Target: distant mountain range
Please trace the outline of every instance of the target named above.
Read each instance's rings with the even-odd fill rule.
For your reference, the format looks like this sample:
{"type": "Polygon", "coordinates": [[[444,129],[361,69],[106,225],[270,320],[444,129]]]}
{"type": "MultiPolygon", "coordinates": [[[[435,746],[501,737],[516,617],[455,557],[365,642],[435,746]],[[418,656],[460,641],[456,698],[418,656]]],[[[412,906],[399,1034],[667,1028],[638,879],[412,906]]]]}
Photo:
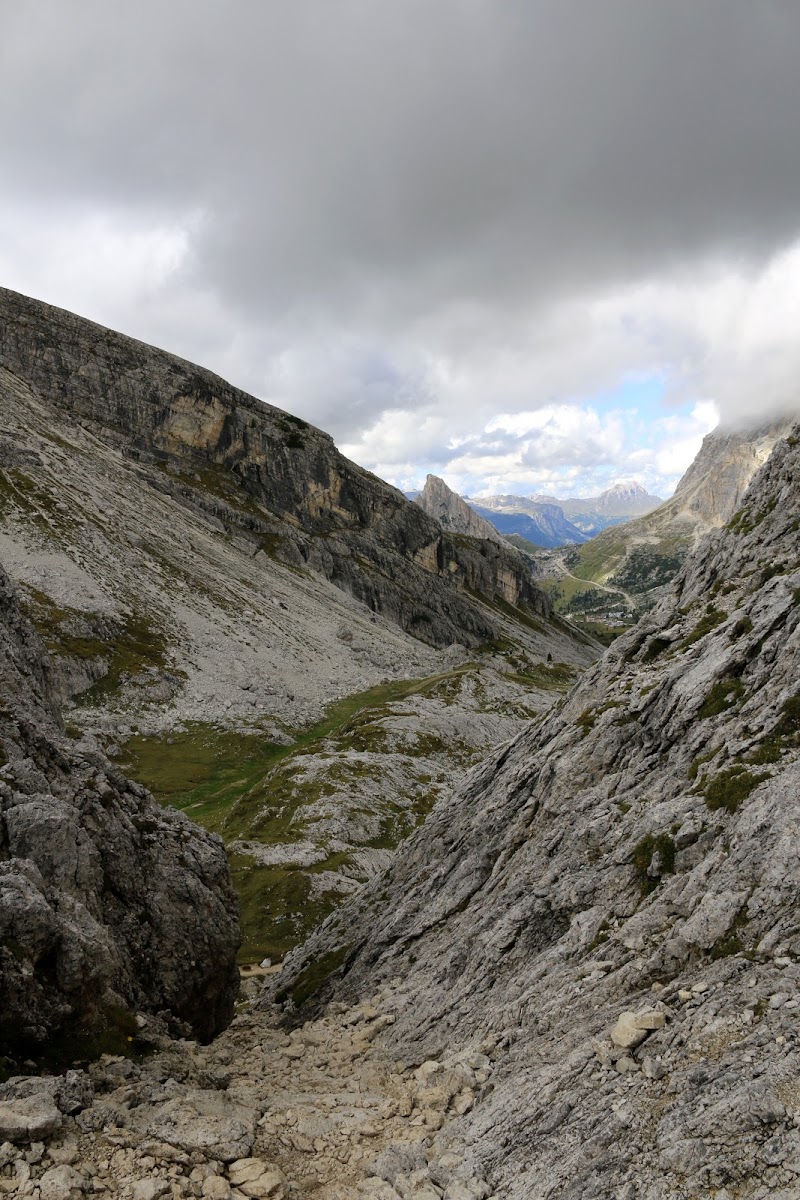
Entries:
{"type": "MultiPolygon", "coordinates": [[[[649,493],[638,482],[618,483],[595,497],[558,499],[551,496],[540,494],[530,496],[500,495],[469,500],[470,504],[486,517],[488,509],[494,514],[524,514],[536,522],[544,515],[543,510],[559,509],[566,521],[566,527],[556,536],[564,535],[560,541],[538,542],[549,547],[572,543],[579,544],[610,526],[621,524],[651,511],[663,503],[662,499],[649,493]]],[[[494,517],[489,517],[502,532],[513,532],[534,541],[538,541],[532,531],[500,524],[494,517]]],[[[553,520],[548,511],[547,530],[551,529],[553,520]]]]}
{"type": "Polygon", "coordinates": [[[476,532],[480,526],[469,517],[469,509],[505,537],[518,537],[541,549],[551,549],[569,545],[581,545],[610,526],[621,524],[656,509],[663,501],[635,482],[617,484],[595,497],[559,499],[545,495],[521,496],[506,494],[477,498],[459,497],[436,476],[429,475],[424,489],[406,492],[406,497],[415,501],[446,528],[479,537],[492,538],[490,531],[476,532]]]}

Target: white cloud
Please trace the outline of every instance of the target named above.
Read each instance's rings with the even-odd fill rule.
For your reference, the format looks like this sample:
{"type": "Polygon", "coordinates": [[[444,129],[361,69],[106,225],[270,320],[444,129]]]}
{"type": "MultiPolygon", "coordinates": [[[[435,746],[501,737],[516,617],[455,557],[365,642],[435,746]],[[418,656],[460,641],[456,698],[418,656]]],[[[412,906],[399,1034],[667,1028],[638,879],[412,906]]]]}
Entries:
{"type": "Polygon", "coordinates": [[[433,470],[471,490],[591,491],[631,475],[658,492],[671,489],[718,410],[723,422],[753,421],[798,404],[800,280],[800,159],[795,152],[800,79],[795,60],[800,8],[705,0],[702,21],[692,0],[637,5],[606,0],[602,7],[566,0],[487,5],[481,0],[411,0],[399,6],[329,0],[309,23],[301,5],[190,0],[116,7],[100,0],[5,0],[0,65],[12,104],[0,111],[5,173],[0,223],[1,281],[208,365],[236,383],[319,424],[367,467],[402,483],[433,470]],[[661,379],[664,402],[637,380],[661,379]]]}

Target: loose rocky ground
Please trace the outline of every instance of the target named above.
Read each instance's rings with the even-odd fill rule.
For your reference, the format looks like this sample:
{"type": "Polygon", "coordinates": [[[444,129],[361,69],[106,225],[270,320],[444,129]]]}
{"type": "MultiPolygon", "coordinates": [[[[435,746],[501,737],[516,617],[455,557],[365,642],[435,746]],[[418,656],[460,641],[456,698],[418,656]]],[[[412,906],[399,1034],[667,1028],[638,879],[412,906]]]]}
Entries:
{"type": "Polygon", "coordinates": [[[40,1200],[63,1200],[88,1194],[131,1200],[200,1197],[221,1200],[231,1197],[312,1198],[319,1200],[485,1200],[491,1190],[476,1176],[469,1151],[449,1152],[438,1141],[442,1130],[470,1110],[490,1083],[495,1045],[465,1049],[439,1062],[401,1063],[380,1048],[380,1034],[393,1020],[389,991],[353,1008],[333,1004],[325,1015],[287,1034],[273,1015],[245,1010],[211,1046],[161,1037],[157,1022],[141,1020],[140,1040],[151,1052],[140,1061],[110,1056],[63,1078],[19,1079],[0,1086],[0,1193],[40,1200]]]}

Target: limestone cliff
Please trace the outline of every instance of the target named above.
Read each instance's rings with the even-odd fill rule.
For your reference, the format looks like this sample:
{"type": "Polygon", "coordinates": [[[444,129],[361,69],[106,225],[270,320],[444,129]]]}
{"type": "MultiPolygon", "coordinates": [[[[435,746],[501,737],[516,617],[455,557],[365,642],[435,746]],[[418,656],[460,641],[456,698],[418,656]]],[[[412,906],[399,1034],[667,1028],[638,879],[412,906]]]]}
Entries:
{"type": "Polygon", "coordinates": [[[54,1036],[118,1032],[122,1009],[166,1010],[190,1025],[196,1036],[207,1040],[229,1023],[237,990],[238,909],[221,840],[202,831],[180,814],[159,808],[143,789],[122,777],[101,754],[64,736],[52,683],[52,670],[38,639],[20,613],[10,580],[0,567],[0,1054],[35,1055],[50,1045],[54,1036]]]}
{"type": "Polygon", "coordinates": [[[381,990],[394,1021],[381,1035],[390,1053],[425,1067],[431,1097],[419,1100],[423,1120],[438,1084],[447,1089],[450,1065],[467,1061],[491,1077],[470,1111],[434,1140],[432,1153],[456,1152],[481,1169],[492,1192],[512,1200],[683,1199],[690,1196],[795,1197],[800,1171],[800,1055],[795,1018],[800,972],[798,788],[800,783],[800,431],[776,445],[725,528],[703,539],[660,604],[587,671],[565,702],[476,770],[403,849],[388,873],[336,915],[293,957],[280,982],[279,1001],[290,1006],[310,995],[351,1001],[381,990]]]}
{"type": "Polygon", "coordinates": [[[414,500],[422,509],[441,524],[444,529],[479,539],[485,539],[504,544],[504,540],[496,528],[488,521],[477,513],[456,493],[450,489],[444,481],[436,476],[428,474],[424,488],[414,500]]]}

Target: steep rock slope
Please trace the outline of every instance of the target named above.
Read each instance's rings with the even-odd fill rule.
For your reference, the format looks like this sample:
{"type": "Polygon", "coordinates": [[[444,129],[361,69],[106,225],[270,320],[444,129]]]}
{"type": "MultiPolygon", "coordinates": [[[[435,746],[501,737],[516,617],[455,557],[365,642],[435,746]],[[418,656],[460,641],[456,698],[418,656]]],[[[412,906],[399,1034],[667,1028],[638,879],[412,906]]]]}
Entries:
{"type": "Polygon", "coordinates": [[[486,539],[503,544],[503,540],[497,529],[487,520],[474,511],[467,502],[446,485],[444,481],[434,475],[428,474],[423,490],[413,499],[421,508],[449,531],[481,539],[486,539]]]}
{"type": "MultiPolygon", "coordinates": [[[[206,370],[47,305],[2,289],[0,293],[0,362],[5,408],[39,409],[39,433],[66,421],[68,432],[55,444],[69,459],[77,448],[68,431],[78,425],[119,465],[143,463],[142,484],[219,522],[249,543],[253,557],[260,551],[291,568],[311,570],[421,640],[438,647],[457,642],[475,646],[498,635],[491,616],[473,602],[465,588],[545,615],[548,603],[534,586],[525,562],[513,549],[454,541],[415,504],[338,453],[329,436],[302,421],[241,392],[206,370]]],[[[11,456],[36,454],[36,449],[12,423],[11,456]]],[[[30,491],[30,475],[20,461],[16,467],[30,491]]]]}
{"type": "Polygon", "coordinates": [[[124,779],[101,755],[64,737],[48,664],[39,640],[20,613],[9,577],[0,568],[0,1053],[39,1053],[55,1034],[90,1033],[118,1021],[120,1007],[170,1011],[206,1040],[229,1023],[238,986],[235,958],[239,940],[237,906],[221,841],[197,828],[181,814],[160,810],[143,788],[124,779]]]}
{"type": "Polygon", "coordinates": [[[447,1064],[471,1052],[493,1059],[493,1075],[471,1113],[448,1127],[443,1146],[467,1155],[508,1200],[694,1197],[794,1197],[800,1175],[800,1054],[796,1018],[800,963],[798,790],[800,775],[800,428],[777,444],[727,529],[706,537],[661,603],[584,675],[565,703],[487,761],[406,845],[387,875],[333,918],[286,964],[278,1001],[364,997],[385,984],[395,1022],[383,1035],[386,1046],[409,1061],[441,1060],[425,1069],[431,1087],[447,1084],[447,1064]]]}

